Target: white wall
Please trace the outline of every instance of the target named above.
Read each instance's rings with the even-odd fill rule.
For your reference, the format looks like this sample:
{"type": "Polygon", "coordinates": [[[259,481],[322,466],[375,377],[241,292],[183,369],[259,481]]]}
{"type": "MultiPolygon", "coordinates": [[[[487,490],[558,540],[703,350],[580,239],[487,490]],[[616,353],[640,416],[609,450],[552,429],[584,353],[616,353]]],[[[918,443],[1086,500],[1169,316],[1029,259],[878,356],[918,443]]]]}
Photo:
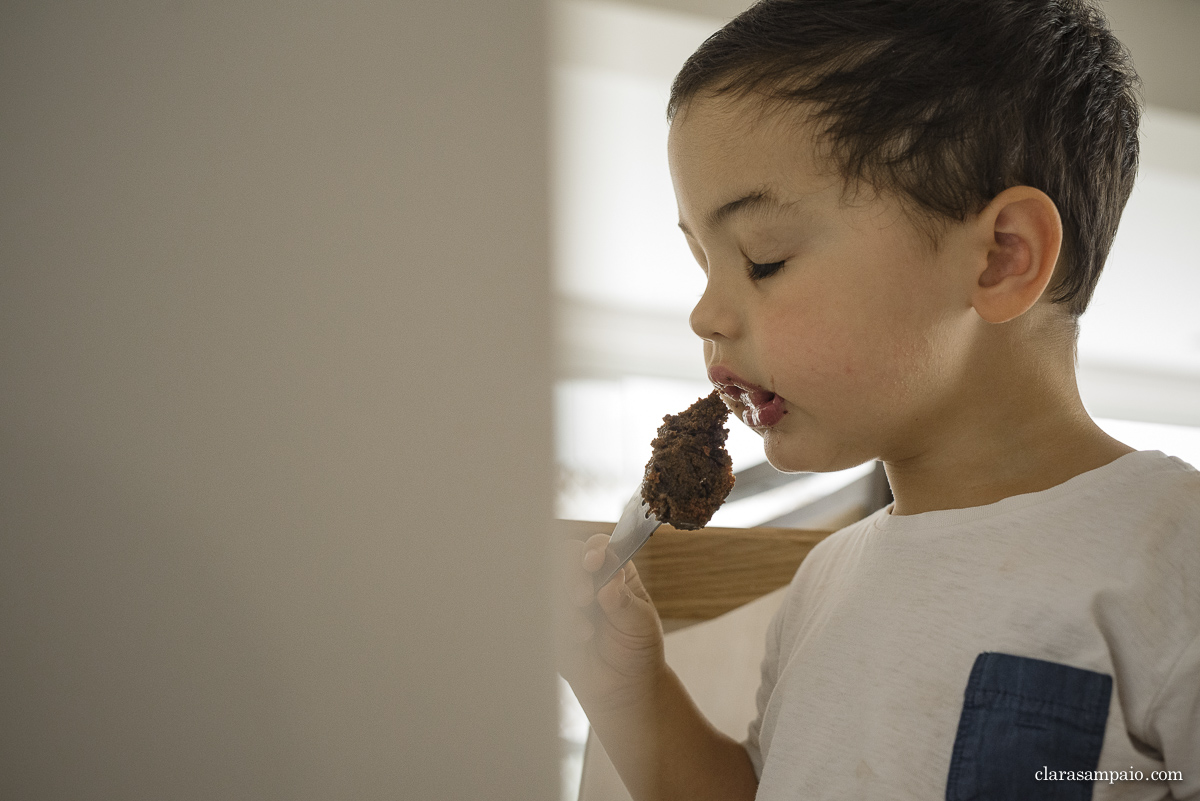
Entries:
{"type": "Polygon", "coordinates": [[[544,28],[540,2],[154,2],[97,3],[32,1],[0,5],[0,632],[0,797],[8,799],[541,799],[556,796],[555,701],[543,554],[550,509],[550,365],[544,28]]]}

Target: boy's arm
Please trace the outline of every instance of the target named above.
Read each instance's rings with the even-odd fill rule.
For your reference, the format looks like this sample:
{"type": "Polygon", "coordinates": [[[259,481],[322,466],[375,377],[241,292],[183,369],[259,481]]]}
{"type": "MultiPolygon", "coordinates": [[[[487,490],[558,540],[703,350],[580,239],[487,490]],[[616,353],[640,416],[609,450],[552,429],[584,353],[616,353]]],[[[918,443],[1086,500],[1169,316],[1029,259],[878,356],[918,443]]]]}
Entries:
{"type": "Polygon", "coordinates": [[[560,603],[560,672],[572,686],[597,735],[635,801],[690,801],[754,799],[758,781],[749,756],[743,746],[715,729],[700,713],[674,672],[665,663],[661,622],[632,561],[596,594],[592,591],[593,575],[602,563],[608,535],[597,535],[585,542],[572,542],[564,544],[563,598],[560,603]]]}
{"type": "Polygon", "coordinates": [[[1148,712],[1146,728],[1154,745],[1163,756],[1164,769],[1182,774],[1182,778],[1169,780],[1172,797],[1181,801],[1200,801],[1200,635],[1196,635],[1176,660],[1152,707],[1148,712]]]}
{"type": "Polygon", "coordinates": [[[753,801],[759,783],[745,747],[712,726],[695,705],[674,671],[664,663],[649,694],[623,708],[586,710],[593,727],[633,799],[637,801],[753,801]]]}

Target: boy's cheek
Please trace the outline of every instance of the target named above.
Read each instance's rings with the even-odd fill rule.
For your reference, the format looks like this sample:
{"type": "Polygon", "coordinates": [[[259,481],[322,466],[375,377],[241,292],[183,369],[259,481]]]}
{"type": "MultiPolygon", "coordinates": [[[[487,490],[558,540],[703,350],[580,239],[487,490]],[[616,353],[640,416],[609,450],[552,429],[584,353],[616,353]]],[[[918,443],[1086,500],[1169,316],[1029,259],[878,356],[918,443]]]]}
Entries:
{"type": "MultiPolygon", "coordinates": [[[[871,343],[854,331],[837,325],[832,321],[810,317],[804,321],[779,317],[765,322],[761,338],[775,379],[809,382],[817,381],[844,380],[864,375],[873,360],[871,343]]],[[[787,392],[780,390],[787,398],[787,392]]]]}
{"type": "Polygon", "coordinates": [[[888,415],[879,406],[894,410],[906,403],[930,366],[927,349],[922,343],[898,337],[875,336],[863,331],[848,331],[830,326],[827,330],[806,329],[802,331],[782,329],[766,335],[768,346],[764,366],[776,381],[775,389],[788,401],[809,409],[817,416],[847,418],[839,421],[854,428],[856,417],[860,422],[888,415]]]}

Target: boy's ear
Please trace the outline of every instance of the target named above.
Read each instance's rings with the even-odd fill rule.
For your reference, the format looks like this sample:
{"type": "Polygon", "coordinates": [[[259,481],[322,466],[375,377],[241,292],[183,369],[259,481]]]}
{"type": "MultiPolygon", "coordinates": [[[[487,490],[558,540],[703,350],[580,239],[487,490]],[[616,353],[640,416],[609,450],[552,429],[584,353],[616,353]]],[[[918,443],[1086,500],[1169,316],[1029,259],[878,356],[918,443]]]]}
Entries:
{"type": "Polygon", "coordinates": [[[1055,204],[1044,192],[1027,185],[1006,189],[994,198],[975,220],[983,251],[976,263],[971,304],[983,319],[992,323],[1004,323],[1028,311],[1039,299],[1052,279],[1059,256],[1063,237],[1061,218],[1055,204]]]}

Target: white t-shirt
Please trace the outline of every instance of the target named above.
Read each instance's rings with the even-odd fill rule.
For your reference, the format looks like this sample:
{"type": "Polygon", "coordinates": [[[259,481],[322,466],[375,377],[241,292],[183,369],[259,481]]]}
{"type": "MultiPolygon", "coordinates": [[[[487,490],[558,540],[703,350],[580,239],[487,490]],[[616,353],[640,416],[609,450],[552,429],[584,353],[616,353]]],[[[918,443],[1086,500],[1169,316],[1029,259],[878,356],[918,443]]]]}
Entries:
{"type": "MultiPolygon", "coordinates": [[[[906,799],[1009,798],[1012,794],[988,794],[989,781],[1039,768],[1143,772],[1143,781],[1095,781],[1093,799],[1200,799],[1200,471],[1159,451],[1138,451],[1044,491],[1016,496],[981,507],[893,517],[886,508],[822,541],[801,564],[768,631],[756,719],[744,744],[760,777],[759,801],[906,799]],[[1150,780],[1151,771],[1181,770],[1182,781],[1150,780]]],[[[1031,785],[1023,779],[1041,797],[1068,790],[1070,782],[1031,785]]],[[[1080,794],[1093,786],[1086,775],[1074,774],[1080,794]]]]}

